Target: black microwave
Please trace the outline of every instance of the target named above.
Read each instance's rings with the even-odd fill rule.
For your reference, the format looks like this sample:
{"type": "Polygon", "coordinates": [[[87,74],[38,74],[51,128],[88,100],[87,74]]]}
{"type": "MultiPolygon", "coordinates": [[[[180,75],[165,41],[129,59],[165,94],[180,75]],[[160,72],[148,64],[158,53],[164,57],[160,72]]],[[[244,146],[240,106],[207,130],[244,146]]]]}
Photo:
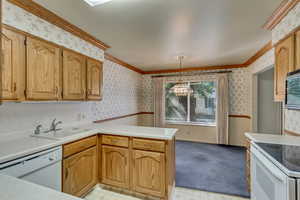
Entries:
{"type": "Polygon", "coordinates": [[[288,73],[286,81],[286,96],[285,100],[286,108],[289,109],[300,110],[300,70],[299,70],[292,72],[288,73]]]}

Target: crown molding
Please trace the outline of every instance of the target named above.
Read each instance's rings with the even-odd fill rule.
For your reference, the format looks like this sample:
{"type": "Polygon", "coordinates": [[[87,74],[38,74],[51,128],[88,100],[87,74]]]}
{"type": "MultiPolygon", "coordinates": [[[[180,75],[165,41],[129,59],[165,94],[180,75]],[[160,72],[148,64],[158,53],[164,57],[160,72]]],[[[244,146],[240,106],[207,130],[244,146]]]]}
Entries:
{"type": "Polygon", "coordinates": [[[144,74],[155,74],[170,73],[183,72],[200,71],[216,70],[225,69],[242,68],[248,67],[244,64],[235,64],[233,65],[229,65],[213,66],[195,67],[186,68],[178,69],[168,69],[162,70],[148,71],[144,71],[143,75],[144,74]]]}
{"type": "Polygon", "coordinates": [[[120,65],[134,71],[139,73],[142,74],[145,72],[140,69],[136,68],[136,67],[129,64],[111,55],[112,54],[105,53],[105,59],[111,61],[120,65]]]}
{"type": "Polygon", "coordinates": [[[244,64],[248,66],[252,64],[267,52],[273,48],[272,42],[271,41],[269,42],[265,45],[251,57],[247,60],[244,64]]]}
{"type": "Polygon", "coordinates": [[[265,24],[264,23],[263,28],[267,29],[268,30],[272,30],[275,26],[279,24],[284,17],[288,14],[290,10],[294,8],[300,1],[300,0],[284,0],[279,6],[273,13],[269,18],[265,24]]]}
{"type": "Polygon", "coordinates": [[[55,25],[72,34],[104,50],[105,50],[111,47],[93,36],[76,26],[72,24],[66,20],[60,17],[51,11],[40,5],[32,0],[6,0],[9,2],[19,7],[20,7],[34,15],[39,17],[54,25],[55,25]]]}

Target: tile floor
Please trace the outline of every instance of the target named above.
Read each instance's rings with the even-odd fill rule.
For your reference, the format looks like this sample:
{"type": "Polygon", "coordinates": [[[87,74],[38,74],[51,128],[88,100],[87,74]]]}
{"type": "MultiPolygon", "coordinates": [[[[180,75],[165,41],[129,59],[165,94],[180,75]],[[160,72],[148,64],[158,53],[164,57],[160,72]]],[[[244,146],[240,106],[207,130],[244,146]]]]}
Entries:
{"type": "MultiPolygon", "coordinates": [[[[178,200],[249,200],[249,199],[219,194],[200,191],[198,190],[194,190],[182,188],[176,188],[175,194],[176,192],[175,199],[178,200]]],[[[86,200],[140,200],[142,199],[138,198],[110,191],[106,189],[100,188],[102,187],[97,186],[92,192],[85,197],[86,200]]]]}

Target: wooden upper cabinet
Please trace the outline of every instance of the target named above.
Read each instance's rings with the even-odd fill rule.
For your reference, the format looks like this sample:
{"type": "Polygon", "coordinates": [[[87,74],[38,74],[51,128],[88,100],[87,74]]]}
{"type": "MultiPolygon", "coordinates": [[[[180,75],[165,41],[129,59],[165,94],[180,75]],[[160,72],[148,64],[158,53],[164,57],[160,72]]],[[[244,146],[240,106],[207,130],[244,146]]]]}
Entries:
{"type": "Polygon", "coordinates": [[[76,196],[80,197],[87,193],[94,186],[98,183],[98,170],[97,165],[98,167],[97,161],[98,163],[97,156],[97,147],[93,147],[86,150],[76,154],[68,158],[63,161],[63,192],[76,196]]]}
{"type": "Polygon", "coordinates": [[[299,31],[297,32],[296,33],[296,63],[295,67],[296,65],[296,70],[299,69],[300,69],[300,31],[299,31]]]}
{"type": "Polygon", "coordinates": [[[102,181],[105,185],[106,184],[119,187],[128,189],[129,187],[129,150],[126,148],[113,147],[104,145],[102,147],[102,181]]]}
{"type": "Polygon", "coordinates": [[[102,98],[102,93],[103,79],[103,75],[102,62],[91,59],[87,59],[87,99],[90,100],[101,100],[102,98]]]}
{"type": "Polygon", "coordinates": [[[64,49],[63,52],[63,99],[66,100],[84,100],[86,97],[86,57],[77,53],[67,50],[64,49]]]}
{"type": "Polygon", "coordinates": [[[30,100],[57,100],[61,98],[60,75],[60,47],[50,43],[28,37],[27,40],[27,79],[26,98],[30,100]]]}
{"type": "Polygon", "coordinates": [[[274,97],[275,101],[284,101],[285,97],[285,84],[287,73],[295,70],[294,59],[295,61],[295,39],[294,35],[292,35],[277,45],[275,49],[275,71],[274,78],[275,82],[274,87],[274,97]]]}
{"type": "Polygon", "coordinates": [[[160,197],[164,197],[165,195],[166,176],[165,172],[166,168],[165,159],[165,154],[161,153],[151,152],[146,151],[134,150],[133,153],[133,189],[137,192],[146,194],[160,197]]]}
{"type": "Polygon", "coordinates": [[[3,28],[2,33],[2,91],[2,98],[0,99],[7,100],[24,100],[25,80],[25,36],[7,29],[3,28]]]}

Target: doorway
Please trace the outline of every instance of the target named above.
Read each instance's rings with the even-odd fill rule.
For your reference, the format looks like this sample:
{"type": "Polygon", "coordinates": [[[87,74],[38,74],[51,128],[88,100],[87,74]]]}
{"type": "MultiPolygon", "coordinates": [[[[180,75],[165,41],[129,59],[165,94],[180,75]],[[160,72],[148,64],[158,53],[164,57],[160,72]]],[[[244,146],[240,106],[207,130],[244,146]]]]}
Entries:
{"type": "Polygon", "coordinates": [[[272,68],[266,71],[262,72],[257,75],[257,132],[261,133],[274,134],[281,134],[282,132],[282,103],[276,102],[274,102],[274,67],[272,67],[272,68]]]}

